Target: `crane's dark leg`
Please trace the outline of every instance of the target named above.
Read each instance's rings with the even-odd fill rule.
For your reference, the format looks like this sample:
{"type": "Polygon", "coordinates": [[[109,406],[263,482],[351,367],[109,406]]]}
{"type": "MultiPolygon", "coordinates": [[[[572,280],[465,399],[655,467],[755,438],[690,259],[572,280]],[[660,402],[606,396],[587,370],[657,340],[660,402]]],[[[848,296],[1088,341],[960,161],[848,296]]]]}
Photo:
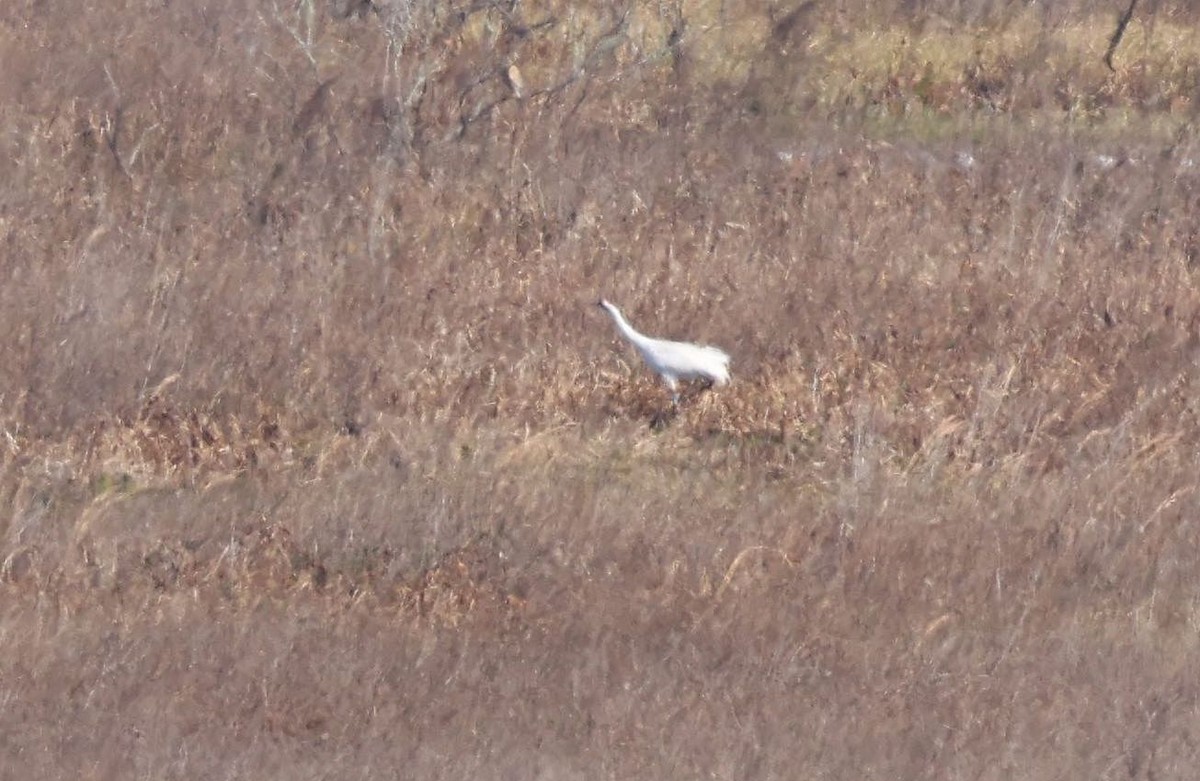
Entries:
{"type": "Polygon", "coordinates": [[[674,377],[664,378],[672,394],[672,404],[673,408],[677,407],[679,402],[680,396],[678,388],[678,382],[674,377]]]}
{"type": "Polygon", "coordinates": [[[652,430],[661,430],[677,415],[680,396],[678,388],[678,381],[672,377],[663,377],[664,381],[667,385],[672,395],[671,408],[655,413],[650,422],[650,426],[652,430]]]}

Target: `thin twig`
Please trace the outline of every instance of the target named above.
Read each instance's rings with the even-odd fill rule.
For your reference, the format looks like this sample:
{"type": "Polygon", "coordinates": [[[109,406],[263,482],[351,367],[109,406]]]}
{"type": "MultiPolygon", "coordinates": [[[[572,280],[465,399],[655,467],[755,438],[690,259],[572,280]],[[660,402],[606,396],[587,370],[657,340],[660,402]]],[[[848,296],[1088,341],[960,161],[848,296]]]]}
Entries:
{"type": "Polygon", "coordinates": [[[1106,52],[1103,59],[1105,63],[1111,71],[1115,71],[1112,60],[1114,54],[1122,39],[1127,26],[1131,19],[1138,1],[1139,0],[1130,0],[1129,6],[1119,19],[1115,30],[1111,38],[1106,52]]]}

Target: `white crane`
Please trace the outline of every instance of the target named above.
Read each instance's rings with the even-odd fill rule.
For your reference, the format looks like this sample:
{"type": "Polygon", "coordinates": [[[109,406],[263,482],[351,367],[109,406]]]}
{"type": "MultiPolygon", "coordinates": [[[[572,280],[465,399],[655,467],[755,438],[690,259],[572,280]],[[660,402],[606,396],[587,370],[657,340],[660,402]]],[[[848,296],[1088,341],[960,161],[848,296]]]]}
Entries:
{"type": "Polygon", "coordinates": [[[622,335],[635,346],[646,362],[663,380],[671,391],[674,403],[679,401],[678,380],[703,378],[718,386],[727,384],[730,378],[728,366],[731,357],[722,350],[715,347],[648,337],[635,330],[623,316],[617,307],[602,298],[597,304],[610,314],[622,335]]]}

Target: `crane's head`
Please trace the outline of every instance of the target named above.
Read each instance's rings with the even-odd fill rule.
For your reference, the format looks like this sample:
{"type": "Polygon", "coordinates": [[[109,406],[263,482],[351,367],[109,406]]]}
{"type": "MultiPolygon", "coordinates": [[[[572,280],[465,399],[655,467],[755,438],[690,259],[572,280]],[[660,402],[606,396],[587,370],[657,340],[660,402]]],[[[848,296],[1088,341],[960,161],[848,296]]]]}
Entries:
{"type": "Polygon", "coordinates": [[[611,312],[616,308],[612,304],[605,299],[601,298],[596,303],[596,305],[611,312]]]}

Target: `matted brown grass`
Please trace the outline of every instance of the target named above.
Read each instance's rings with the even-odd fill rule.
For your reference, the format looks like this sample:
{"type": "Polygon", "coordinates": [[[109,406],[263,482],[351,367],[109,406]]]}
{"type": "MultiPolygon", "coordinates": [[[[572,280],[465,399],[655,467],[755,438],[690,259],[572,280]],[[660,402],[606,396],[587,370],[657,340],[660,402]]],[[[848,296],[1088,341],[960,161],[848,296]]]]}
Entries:
{"type": "Polygon", "coordinates": [[[0,755],[11,778],[1183,778],[1197,766],[1200,550],[1197,545],[1200,147],[1191,126],[1199,55],[1191,12],[1161,3],[1139,13],[1111,73],[1095,62],[1111,33],[1111,8],[1083,1],[1038,13],[979,1],[942,15],[920,4],[635,3],[625,13],[603,4],[249,3],[166,4],[89,0],[0,10],[0,109],[9,173],[0,192],[0,429],[0,755]],[[668,395],[591,303],[604,294],[650,334],[717,343],[734,355],[732,386],[693,393],[662,428],[668,395]]]}

